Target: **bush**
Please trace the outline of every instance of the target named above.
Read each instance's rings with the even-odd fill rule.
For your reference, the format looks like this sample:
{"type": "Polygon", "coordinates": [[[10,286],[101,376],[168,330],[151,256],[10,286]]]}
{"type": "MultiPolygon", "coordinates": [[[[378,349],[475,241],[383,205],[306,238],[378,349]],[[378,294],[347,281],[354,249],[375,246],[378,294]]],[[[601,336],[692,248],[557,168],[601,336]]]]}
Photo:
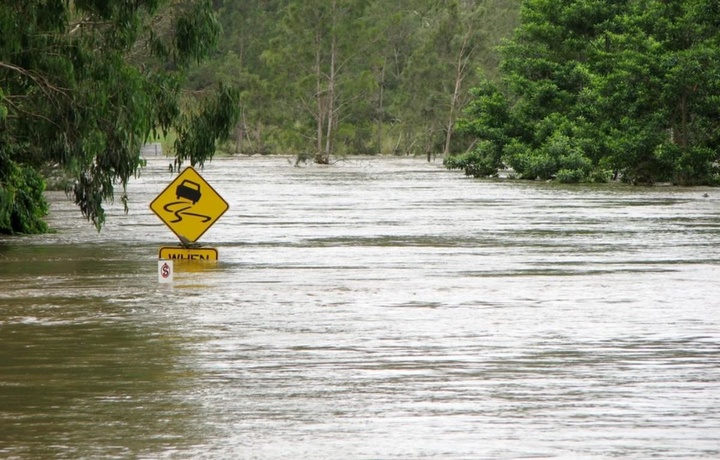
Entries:
{"type": "Polygon", "coordinates": [[[716,183],[717,179],[717,167],[712,164],[715,157],[715,153],[711,148],[699,147],[691,147],[681,154],[675,163],[674,168],[673,183],[680,185],[712,185],[716,183]]]}
{"type": "Polygon", "coordinates": [[[560,169],[556,175],[556,180],[561,183],[578,183],[584,181],[587,177],[584,171],[580,169],[560,169]]]}
{"type": "Polygon", "coordinates": [[[590,171],[588,175],[587,181],[593,183],[605,183],[610,182],[613,176],[613,172],[611,170],[598,167],[590,171]]]}
{"type": "Polygon", "coordinates": [[[486,177],[496,175],[499,169],[503,166],[500,157],[499,150],[494,142],[485,140],[479,142],[474,150],[465,154],[456,156],[450,156],[444,160],[444,165],[449,169],[463,169],[466,175],[476,177],[486,177]]]}
{"type": "Polygon", "coordinates": [[[49,207],[44,197],[45,184],[43,178],[32,168],[19,166],[14,163],[7,163],[3,173],[4,177],[0,177],[0,233],[9,234],[24,234],[45,233],[48,229],[47,225],[42,218],[47,215],[49,207]]]}

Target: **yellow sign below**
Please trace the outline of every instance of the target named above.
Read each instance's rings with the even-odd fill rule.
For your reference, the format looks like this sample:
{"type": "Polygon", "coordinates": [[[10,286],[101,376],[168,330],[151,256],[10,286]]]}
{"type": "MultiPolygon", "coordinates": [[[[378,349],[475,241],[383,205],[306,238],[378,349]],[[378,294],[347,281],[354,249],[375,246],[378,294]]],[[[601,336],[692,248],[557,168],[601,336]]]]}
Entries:
{"type": "Polygon", "coordinates": [[[159,253],[159,259],[168,260],[190,260],[213,261],[218,261],[218,251],[214,248],[194,248],[172,247],[161,247],[159,253]]]}
{"type": "Polygon", "coordinates": [[[188,167],[183,171],[151,203],[150,208],[178,237],[182,241],[196,242],[228,209],[229,205],[199,174],[194,168],[188,167]]]}

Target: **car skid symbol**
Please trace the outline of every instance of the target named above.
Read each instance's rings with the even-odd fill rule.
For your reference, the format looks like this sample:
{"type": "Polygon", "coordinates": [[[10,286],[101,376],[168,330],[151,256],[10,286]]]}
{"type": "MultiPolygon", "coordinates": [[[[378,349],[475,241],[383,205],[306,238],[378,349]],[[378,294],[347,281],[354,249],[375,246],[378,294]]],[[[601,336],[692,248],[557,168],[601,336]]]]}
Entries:
{"type": "Polygon", "coordinates": [[[176,199],[184,198],[191,201],[193,205],[197,203],[200,199],[202,195],[200,191],[200,184],[187,179],[183,180],[181,184],[177,186],[176,191],[176,199]]]}

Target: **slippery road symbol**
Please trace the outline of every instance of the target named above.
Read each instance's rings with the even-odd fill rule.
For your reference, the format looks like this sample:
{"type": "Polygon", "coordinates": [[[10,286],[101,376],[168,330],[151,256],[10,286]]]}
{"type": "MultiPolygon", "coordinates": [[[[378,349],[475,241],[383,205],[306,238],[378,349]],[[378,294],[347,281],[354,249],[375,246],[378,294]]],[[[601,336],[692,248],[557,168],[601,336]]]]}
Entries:
{"type": "Polygon", "coordinates": [[[166,204],[163,208],[164,210],[175,215],[175,220],[168,221],[171,223],[177,223],[182,221],[184,216],[188,216],[200,218],[202,223],[210,221],[212,217],[206,215],[195,213],[185,211],[193,207],[184,201],[176,201],[166,204]]]}
{"type": "Polygon", "coordinates": [[[166,204],[163,208],[166,212],[176,215],[174,220],[168,222],[172,223],[182,222],[184,216],[200,218],[202,223],[210,221],[212,217],[205,215],[186,211],[191,208],[200,200],[202,196],[200,188],[200,184],[189,180],[183,180],[181,184],[176,187],[176,199],[179,200],[182,198],[191,202],[191,205],[186,201],[175,201],[166,204]]]}
{"type": "Polygon", "coordinates": [[[150,204],[150,208],[169,228],[176,236],[184,238],[191,242],[195,242],[229,209],[229,205],[215,190],[192,166],[187,166],[150,204]]]}

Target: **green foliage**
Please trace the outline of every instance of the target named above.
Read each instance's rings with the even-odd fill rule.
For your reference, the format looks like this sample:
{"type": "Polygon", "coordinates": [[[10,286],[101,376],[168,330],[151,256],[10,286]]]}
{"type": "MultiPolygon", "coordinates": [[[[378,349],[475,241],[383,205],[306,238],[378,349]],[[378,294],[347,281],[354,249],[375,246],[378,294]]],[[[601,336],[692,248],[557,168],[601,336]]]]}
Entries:
{"type": "Polygon", "coordinates": [[[45,187],[43,179],[33,168],[20,166],[8,159],[6,146],[2,146],[0,153],[0,204],[0,233],[11,234],[21,234],[42,233],[47,231],[47,226],[43,219],[48,211],[48,204],[43,195],[45,187]]]}
{"type": "Polygon", "coordinates": [[[209,157],[207,152],[214,152],[216,142],[225,140],[229,137],[231,128],[237,123],[238,115],[236,107],[239,96],[239,90],[222,85],[212,98],[201,102],[199,110],[188,112],[182,119],[182,123],[176,126],[177,136],[175,143],[176,156],[175,165],[178,171],[184,161],[190,161],[190,164],[202,166],[209,157]]]}
{"type": "Polygon", "coordinates": [[[212,9],[210,2],[193,2],[185,13],[179,16],[176,22],[175,49],[175,61],[186,65],[191,59],[199,63],[206,57],[208,53],[216,48],[219,34],[221,29],[212,9]]]}
{"type": "Polygon", "coordinates": [[[687,185],[717,183],[720,145],[720,61],[717,50],[720,45],[720,22],[717,18],[717,2],[710,0],[692,0],[685,2],[666,2],[661,0],[598,2],[587,0],[560,2],[549,0],[526,0],[521,9],[521,25],[502,49],[503,83],[494,90],[483,83],[477,87],[465,117],[458,125],[480,138],[502,146],[504,163],[512,167],[523,178],[555,179],[563,182],[602,181],[614,174],[631,183],[652,183],[664,181],[687,185]]]}
{"type": "Polygon", "coordinates": [[[448,169],[464,169],[466,174],[479,177],[496,175],[499,169],[503,169],[502,153],[509,140],[509,133],[513,130],[508,101],[499,89],[487,79],[482,79],[478,86],[470,90],[473,98],[465,109],[464,114],[457,122],[457,129],[458,133],[471,136],[480,139],[473,151],[459,156],[450,156],[445,158],[444,163],[448,169]]]}
{"type": "MultiPolygon", "coordinates": [[[[5,146],[13,146],[6,159],[24,170],[42,171],[50,167],[59,168],[74,178],[70,192],[83,215],[100,230],[105,218],[103,203],[114,199],[116,186],[123,188],[122,201],[128,203],[123,191],[128,182],[143,164],[139,151],[148,138],[174,130],[184,135],[177,144],[178,163],[188,159],[194,164],[201,164],[215,153],[215,140],[227,137],[237,119],[238,92],[221,87],[215,96],[203,94],[200,103],[180,96],[189,65],[206,55],[215,47],[220,29],[208,0],[117,0],[112,2],[92,0],[70,2],[37,0],[0,3],[0,28],[4,31],[0,44],[0,84],[4,95],[0,100],[0,113],[4,129],[1,135],[5,146]]],[[[33,180],[27,179],[16,183],[34,187],[33,180]]],[[[38,196],[30,192],[26,197],[34,199],[38,196]]],[[[0,182],[9,178],[0,176],[0,182]]]]}
{"type": "Polygon", "coordinates": [[[500,151],[495,143],[484,140],[479,142],[472,151],[461,155],[448,156],[444,160],[444,165],[449,169],[460,169],[464,170],[466,175],[477,177],[481,177],[494,176],[502,166],[500,159],[500,151]]]}
{"type": "Polygon", "coordinates": [[[0,89],[0,123],[7,115],[7,109],[3,103],[3,92],[1,86],[0,89]]]}
{"type": "Polygon", "coordinates": [[[514,28],[520,0],[447,1],[443,0],[400,0],[389,2],[377,0],[307,0],[242,2],[217,0],[219,17],[223,27],[219,54],[192,75],[192,87],[205,88],[213,78],[242,86],[240,121],[235,133],[236,152],[313,152],[320,161],[327,161],[329,154],[398,153],[407,154],[438,153],[449,147],[452,152],[466,151],[474,139],[453,135],[454,121],[468,101],[468,90],[476,81],[475,69],[479,67],[495,77],[498,57],[494,46],[514,28]]]}
{"type": "Polygon", "coordinates": [[[496,143],[501,150],[508,140],[508,134],[512,132],[513,128],[508,100],[495,84],[483,78],[478,86],[471,90],[472,99],[464,112],[464,116],[458,120],[457,127],[459,132],[473,135],[496,143]]]}

